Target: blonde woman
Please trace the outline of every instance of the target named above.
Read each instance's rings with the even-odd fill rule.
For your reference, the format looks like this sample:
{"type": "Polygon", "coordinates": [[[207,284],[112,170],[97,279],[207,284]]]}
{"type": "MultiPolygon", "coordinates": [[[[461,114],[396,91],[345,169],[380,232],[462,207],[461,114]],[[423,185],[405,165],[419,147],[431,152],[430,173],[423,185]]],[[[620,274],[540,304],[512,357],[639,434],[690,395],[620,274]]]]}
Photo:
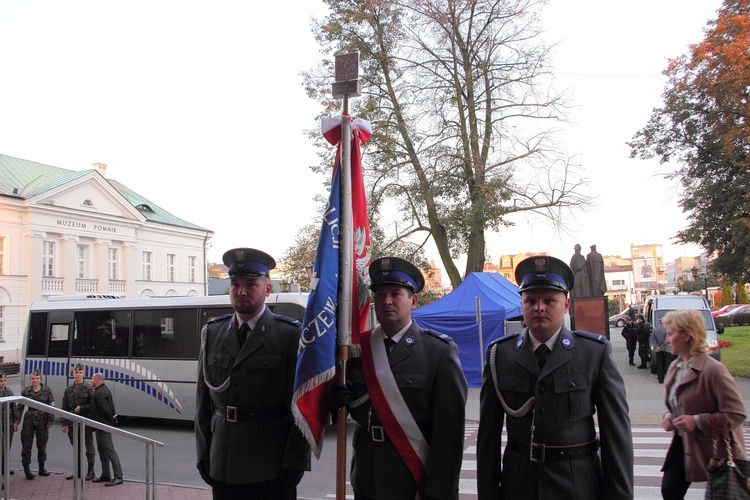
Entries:
{"type": "MultiPolygon", "coordinates": [[[[664,499],[682,499],[692,482],[707,481],[706,466],[713,453],[712,447],[710,415],[724,414],[734,439],[735,458],[746,459],[742,427],[746,417],[746,412],[741,395],[732,376],[723,364],[709,356],[706,341],[706,324],[701,312],[694,310],[682,310],[669,312],[662,321],[667,330],[667,342],[677,359],[670,364],[666,377],[665,388],[665,399],[668,410],[663,417],[662,426],[667,431],[674,431],[673,439],[662,467],[663,475],[661,490],[664,499]]],[[[724,457],[727,452],[720,446],[719,455],[724,457]]]]}

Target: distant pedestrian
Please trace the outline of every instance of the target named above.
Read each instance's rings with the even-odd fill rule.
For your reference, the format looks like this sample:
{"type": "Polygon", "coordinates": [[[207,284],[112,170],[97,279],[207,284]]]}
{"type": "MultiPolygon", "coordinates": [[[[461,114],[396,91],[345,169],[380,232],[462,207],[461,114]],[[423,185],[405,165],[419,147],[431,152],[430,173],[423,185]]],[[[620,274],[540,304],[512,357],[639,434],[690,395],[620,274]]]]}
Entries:
{"type": "MultiPolygon", "coordinates": [[[[9,411],[10,418],[9,427],[9,449],[12,443],[14,432],[18,430],[18,422],[15,415],[16,405],[15,403],[9,403],[10,406],[9,411]]],[[[7,378],[4,372],[0,371],[0,397],[5,397],[14,396],[13,391],[7,387],[7,378]]],[[[5,421],[5,412],[0,412],[0,423],[2,426],[1,436],[4,431],[6,422],[5,421]]],[[[2,469],[4,472],[5,460],[4,449],[0,445],[0,453],[2,453],[2,469]]],[[[11,469],[10,474],[15,474],[11,469]]]]}
{"type": "MultiPolygon", "coordinates": [[[[24,418],[21,434],[22,448],[22,463],[26,479],[34,479],[35,475],[31,473],[30,469],[32,444],[36,436],[37,446],[37,457],[39,466],[38,473],[41,477],[51,475],[45,468],[45,463],[47,456],[46,450],[49,434],[49,430],[55,418],[52,414],[33,408],[29,407],[24,418]]],[[[41,373],[38,369],[33,371],[30,377],[31,385],[22,391],[21,396],[55,407],[54,398],[51,389],[41,383],[41,373]]],[[[16,409],[16,421],[20,421],[25,407],[24,405],[19,404],[16,409]]]]}
{"type": "Polygon", "coordinates": [[[635,366],[634,360],[634,356],[637,344],[636,325],[634,324],[634,320],[632,316],[627,316],[626,321],[626,325],[623,327],[622,334],[626,341],[626,345],[628,353],[629,361],[629,365],[635,366]]]}
{"type": "Polygon", "coordinates": [[[647,368],[647,364],[649,357],[649,347],[650,327],[645,323],[645,319],[642,314],[638,314],[636,321],[636,334],[638,346],[638,352],[640,359],[640,363],[637,368],[642,369],[647,368]]]}
{"type": "Polygon", "coordinates": [[[665,375],[668,368],[671,363],[675,358],[671,351],[671,347],[666,340],[667,334],[667,330],[660,318],[658,327],[653,330],[650,336],[650,344],[655,353],[655,358],[650,361],[656,364],[656,372],[658,381],[660,384],[664,383],[665,375]]]}
{"type": "MultiPolygon", "coordinates": [[[[123,473],[118,455],[115,451],[111,432],[96,429],[96,441],[102,469],[102,473],[98,478],[94,478],[92,482],[106,482],[105,486],[115,486],[123,483],[123,473]],[[110,463],[111,463],[114,476],[110,476],[110,463]]],[[[104,382],[104,377],[102,373],[95,373],[92,377],[91,382],[94,388],[94,393],[91,405],[89,418],[96,421],[112,426],[116,423],[116,412],[111,392],[104,382]]]]}
{"type": "MultiPolygon", "coordinates": [[[[63,410],[88,418],[91,403],[94,393],[93,387],[88,383],[84,381],[84,367],[80,362],[73,368],[73,374],[74,382],[65,389],[63,398],[62,407],[63,410]]],[[[95,455],[93,434],[94,429],[90,427],[85,427],[85,447],[88,469],[85,480],[92,480],[95,476],[94,467],[95,455]]],[[[67,434],[72,446],[74,431],[72,420],[62,419],[62,432],[67,434]]],[[[76,455],[75,460],[74,469],[78,475],[79,458],[76,455]]],[[[65,479],[72,480],[74,475],[70,474],[65,479]]]]}

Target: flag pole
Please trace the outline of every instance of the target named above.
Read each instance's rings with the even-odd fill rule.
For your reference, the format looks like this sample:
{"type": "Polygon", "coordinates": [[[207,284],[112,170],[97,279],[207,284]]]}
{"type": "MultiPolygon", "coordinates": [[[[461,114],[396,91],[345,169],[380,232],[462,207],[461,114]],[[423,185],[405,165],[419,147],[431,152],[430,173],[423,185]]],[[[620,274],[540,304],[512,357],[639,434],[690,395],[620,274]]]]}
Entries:
{"type": "MultiPolygon", "coordinates": [[[[339,227],[340,247],[340,260],[339,264],[340,274],[337,313],[337,353],[336,360],[339,382],[346,385],[346,365],[349,355],[349,348],[352,332],[352,284],[354,265],[354,248],[353,225],[351,155],[352,132],[349,111],[349,96],[360,96],[360,85],[358,79],[358,71],[359,53],[352,53],[335,56],[335,81],[333,85],[333,97],[343,97],[343,110],[341,118],[341,148],[340,169],[341,189],[340,198],[341,222],[339,227]]],[[[336,500],[346,499],[347,429],[347,408],[338,408],[337,414],[336,500]]]]}
{"type": "MultiPolygon", "coordinates": [[[[341,153],[341,195],[340,258],[340,273],[337,318],[337,363],[339,382],[346,385],[346,365],[349,353],[348,349],[351,337],[352,315],[351,297],[353,269],[353,234],[351,160],[351,143],[352,137],[351,124],[348,113],[349,95],[345,95],[343,101],[343,111],[341,119],[342,134],[341,153]]],[[[347,408],[338,408],[337,413],[337,451],[336,474],[336,500],[344,500],[346,496],[347,430],[347,408]]]]}

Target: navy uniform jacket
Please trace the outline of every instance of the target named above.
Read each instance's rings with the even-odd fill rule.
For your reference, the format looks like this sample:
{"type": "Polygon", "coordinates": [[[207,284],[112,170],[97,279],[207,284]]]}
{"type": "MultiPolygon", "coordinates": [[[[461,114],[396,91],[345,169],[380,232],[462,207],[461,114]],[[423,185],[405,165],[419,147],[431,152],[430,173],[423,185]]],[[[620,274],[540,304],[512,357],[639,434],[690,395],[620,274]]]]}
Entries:
{"type": "MultiPolygon", "coordinates": [[[[445,499],[458,499],[458,484],[463,455],[467,385],[460,363],[457,346],[450,338],[427,332],[414,322],[389,354],[389,363],[396,382],[410,411],[430,446],[430,451],[426,471],[428,477],[426,492],[429,497],[445,499]]],[[[416,483],[389,438],[383,443],[373,442],[368,429],[368,418],[371,405],[369,400],[363,404],[350,409],[351,415],[357,423],[353,439],[354,450],[351,467],[351,483],[356,493],[373,499],[414,499],[416,495],[416,483]]],[[[354,383],[353,400],[367,393],[359,357],[347,362],[347,383],[354,383]]]]}
{"type": "Polygon", "coordinates": [[[240,350],[234,313],[216,318],[205,325],[206,377],[204,381],[203,354],[201,350],[197,377],[195,431],[198,461],[210,463],[210,477],[229,484],[248,484],[280,478],[282,468],[299,471],[310,470],[310,447],[294,423],[291,411],[291,401],[295,375],[300,326],[295,320],[275,315],[267,308],[240,350]],[[226,416],[226,406],[236,407],[237,423],[228,422],[226,416]],[[228,377],[232,379],[224,392],[211,391],[206,383],[218,388],[228,377]]]}
{"type": "Polygon", "coordinates": [[[633,445],[624,384],[611,355],[611,344],[601,336],[585,332],[573,332],[563,327],[555,347],[548,356],[544,367],[540,374],[527,332],[503,337],[494,343],[497,347],[495,363],[502,395],[512,411],[518,409],[531,397],[535,398],[533,410],[521,417],[506,415],[496,393],[490,368],[490,345],[480,396],[480,420],[477,444],[478,489],[479,499],[574,499],[633,499],[633,445]],[[586,443],[597,438],[593,414],[598,418],[601,460],[596,452],[583,457],[538,463],[530,461],[529,454],[507,449],[502,455],[501,436],[505,419],[509,439],[528,445],[530,441],[532,416],[535,412],[536,443],[557,446],[568,446],[586,443]]]}

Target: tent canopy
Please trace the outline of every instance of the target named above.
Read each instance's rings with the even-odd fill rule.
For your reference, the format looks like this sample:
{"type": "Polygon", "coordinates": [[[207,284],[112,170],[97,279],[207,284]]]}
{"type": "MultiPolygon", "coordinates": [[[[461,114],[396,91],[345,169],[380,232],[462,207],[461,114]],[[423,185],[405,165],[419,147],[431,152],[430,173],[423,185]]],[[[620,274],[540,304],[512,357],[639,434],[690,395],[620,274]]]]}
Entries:
{"type": "Polygon", "coordinates": [[[480,387],[482,379],[482,359],[487,346],[492,341],[504,335],[504,320],[522,315],[521,298],[518,292],[518,286],[496,273],[477,273],[469,273],[465,280],[449,294],[437,301],[413,311],[412,316],[423,328],[446,334],[453,338],[458,347],[463,370],[470,387],[480,387]],[[479,345],[479,326],[477,322],[477,314],[476,301],[479,297],[482,329],[482,346],[479,345]]]}

